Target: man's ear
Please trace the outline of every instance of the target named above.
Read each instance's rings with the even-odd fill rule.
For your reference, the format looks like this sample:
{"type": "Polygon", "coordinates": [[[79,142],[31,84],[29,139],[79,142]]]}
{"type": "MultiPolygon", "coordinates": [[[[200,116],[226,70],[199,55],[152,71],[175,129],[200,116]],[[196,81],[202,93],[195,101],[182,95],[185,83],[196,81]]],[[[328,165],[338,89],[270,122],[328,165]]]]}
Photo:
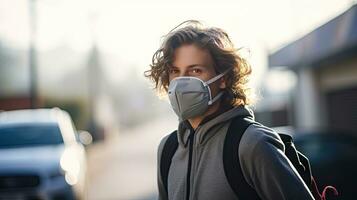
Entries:
{"type": "Polygon", "coordinates": [[[220,79],[219,80],[219,88],[221,89],[225,89],[226,87],[226,80],[224,76],[220,79]]]}

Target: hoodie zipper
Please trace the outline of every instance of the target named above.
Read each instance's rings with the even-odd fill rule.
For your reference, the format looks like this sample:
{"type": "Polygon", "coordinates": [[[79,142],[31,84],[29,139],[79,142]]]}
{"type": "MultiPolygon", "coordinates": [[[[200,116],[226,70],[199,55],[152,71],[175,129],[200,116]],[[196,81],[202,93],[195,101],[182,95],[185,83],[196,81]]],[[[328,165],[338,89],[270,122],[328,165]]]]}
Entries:
{"type": "Polygon", "coordinates": [[[186,191],[186,200],[189,200],[190,196],[190,180],[191,174],[192,158],[193,149],[194,135],[195,131],[191,128],[190,130],[189,141],[189,157],[187,170],[186,191]]]}

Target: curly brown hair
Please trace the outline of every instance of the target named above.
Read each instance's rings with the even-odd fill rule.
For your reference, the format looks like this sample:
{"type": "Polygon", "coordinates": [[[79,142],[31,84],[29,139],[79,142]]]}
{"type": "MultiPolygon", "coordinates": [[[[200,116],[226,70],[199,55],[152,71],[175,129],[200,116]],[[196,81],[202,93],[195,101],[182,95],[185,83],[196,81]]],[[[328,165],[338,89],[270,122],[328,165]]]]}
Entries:
{"type": "Polygon", "coordinates": [[[160,48],[155,52],[152,58],[151,69],[145,71],[144,75],[153,81],[156,89],[161,93],[167,93],[169,82],[169,69],[173,61],[173,56],[176,49],[185,44],[194,44],[201,48],[206,49],[210,52],[214,62],[214,67],[217,73],[222,73],[231,68],[233,73],[227,73],[225,76],[226,84],[225,93],[223,100],[231,105],[247,105],[252,104],[254,100],[250,96],[251,89],[247,85],[249,80],[249,76],[252,72],[252,68],[245,58],[242,57],[239,53],[239,49],[235,49],[233,44],[228,35],[224,30],[214,27],[204,27],[199,21],[189,20],[178,25],[165,36],[160,48]],[[186,26],[176,29],[184,24],[186,26]]]}

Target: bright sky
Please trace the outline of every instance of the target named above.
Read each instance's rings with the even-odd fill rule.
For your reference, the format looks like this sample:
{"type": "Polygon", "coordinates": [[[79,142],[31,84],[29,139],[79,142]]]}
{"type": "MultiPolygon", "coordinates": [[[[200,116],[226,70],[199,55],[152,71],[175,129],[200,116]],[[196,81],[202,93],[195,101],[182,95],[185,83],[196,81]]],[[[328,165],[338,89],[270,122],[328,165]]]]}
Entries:
{"type": "MultiPolygon", "coordinates": [[[[237,47],[245,47],[250,49],[250,61],[253,66],[254,73],[253,82],[259,81],[266,67],[266,53],[294,40],[321,25],[350,7],[354,0],[276,0],[264,1],[252,0],[248,1],[242,0],[225,0],[215,1],[201,0],[193,1],[185,0],[179,1],[157,0],[152,1],[128,0],[37,0],[38,21],[37,42],[38,46],[41,51],[51,50],[65,43],[75,50],[80,52],[88,50],[93,43],[93,37],[101,51],[114,57],[114,62],[105,67],[110,80],[114,82],[124,78],[134,68],[139,77],[150,63],[152,54],[159,46],[161,37],[182,21],[189,19],[195,19],[200,20],[209,26],[216,26],[226,30],[237,47]]],[[[0,0],[0,22],[3,28],[0,27],[1,36],[22,44],[27,41],[27,37],[20,41],[18,33],[25,31],[20,28],[25,26],[26,21],[17,22],[16,28],[14,22],[8,19],[8,15],[15,17],[19,15],[17,11],[22,9],[24,14],[28,14],[26,6],[22,1],[0,0]],[[1,18],[1,12],[7,12],[6,18],[1,18]],[[4,7],[7,3],[11,6],[4,7]]]]}

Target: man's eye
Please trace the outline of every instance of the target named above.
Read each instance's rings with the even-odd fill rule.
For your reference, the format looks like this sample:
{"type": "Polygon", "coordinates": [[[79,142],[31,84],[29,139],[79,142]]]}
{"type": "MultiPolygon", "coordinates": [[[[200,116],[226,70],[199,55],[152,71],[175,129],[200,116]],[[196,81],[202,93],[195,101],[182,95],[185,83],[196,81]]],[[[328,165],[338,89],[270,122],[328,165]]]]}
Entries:
{"type": "Polygon", "coordinates": [[[198,69],[192,69],[192,73],[194,74],[198,74],[202,72],[202,70],[198,69]]]}
{"type": "Polygon", "coordinates": [[[175,74],[179,72],[178,71],[177,69],[169,69],[169,73],[171,74],[175,74]]]}

